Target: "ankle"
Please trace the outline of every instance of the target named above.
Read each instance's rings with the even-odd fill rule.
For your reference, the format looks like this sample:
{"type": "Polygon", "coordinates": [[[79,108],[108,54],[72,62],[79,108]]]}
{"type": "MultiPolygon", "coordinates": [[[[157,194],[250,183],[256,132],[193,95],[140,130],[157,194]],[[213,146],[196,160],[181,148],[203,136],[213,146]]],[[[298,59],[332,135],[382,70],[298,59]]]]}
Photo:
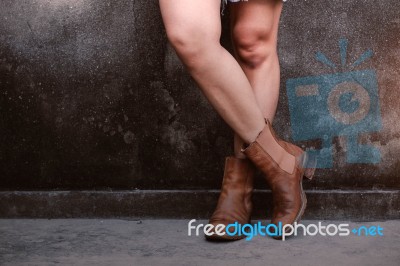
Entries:
{"type": "Polygon", "coordinates": [[[244,149],[249,145],[245,143],[245,142],[239,135],[235,133],[234,138],[234,145],[233,150],[234,152],[233,157],[237,158],[238,159],[247,159],[247,157],[243,152],[244,149]]]}
{"type": "Polygon", "coordinates": [[[242,151],[237,151],[239,152],[235,152],[234,155],[235,158],[243,160],[248,158],[247,157],[242,151]]]}
{"type": "Polygon", "coordinates": [[[247,144],[247,146],[254,142],[258,137],[264,129],[267,126],[266,121],[262,116],[261,119],[256,121],[254,121],[253,125],[249,125],[243,133],[243,135],[240,135],[241,139],[242,139],[243,143],[247,144]]]}
{"type": "MultiPolygon", "coordinates": [[[[285,149],[286,146],[281,146],[281,141],[275,133],[270,122],[266,118],[265,122],[264,127],[260,133],[256,136],[255,140],[262,148],[281,169],[290,174],[294,172],[296,163],[296,157],[292,153],[285,149]]],[[[246,156],[246,148],[242,149],[246,156]]]]}

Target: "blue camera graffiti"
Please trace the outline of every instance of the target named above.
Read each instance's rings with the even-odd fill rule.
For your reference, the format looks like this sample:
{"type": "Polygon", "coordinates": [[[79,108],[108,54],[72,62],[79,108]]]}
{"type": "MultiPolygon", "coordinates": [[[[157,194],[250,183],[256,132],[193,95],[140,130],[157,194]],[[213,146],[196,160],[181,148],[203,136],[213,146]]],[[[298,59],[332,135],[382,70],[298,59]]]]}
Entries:
{"type": "MultiPolygon", "coordinates": [[[[334,136],[345,136],[347,143],[346,163],[379,163],[381,159],[380,150],[371,145],[363,145],[358,142],[358,136],[363,133],[377,132],[382,129],[382,124],[380,112],[377,78],[375,71],[371,69],[356,71],[351,70],[373,56],[373,52],[369,50],[362,54],[357,61],[348,66],[346,61],[348,40],[342,38],[339,42],[342,70],[346,67],[351,71],[322,75],[289,79],[286,84],[288,97],[293,141],[306,141],[320,139],[322,144],[321,149],[308,151],[309,155],[317,161],[317,168],[333,168],[333,156],[332,141],[334,136]]],[[[317,51],[316,59],[336,70],[337,66],[322,53],[317,51]]]]}

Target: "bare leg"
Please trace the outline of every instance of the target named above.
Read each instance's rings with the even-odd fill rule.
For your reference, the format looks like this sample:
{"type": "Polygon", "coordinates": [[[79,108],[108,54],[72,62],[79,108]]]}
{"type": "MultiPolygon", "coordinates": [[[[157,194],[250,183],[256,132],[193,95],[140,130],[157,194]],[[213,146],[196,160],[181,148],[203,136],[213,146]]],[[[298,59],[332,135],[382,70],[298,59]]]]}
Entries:
{"type": "Polygon", "coordinates": [[[258,105],[250,83],[236,60],[220,44],[221,27],[220,22],[220,0],[204,0],[200,1],[184,0],[160,0],[161,11],[168,37],[176,52],[211,104],[231,128],[247,143],[251,143],[265,126],[264,117],[258,105]]]}
{"type": "MultiPolygon", "coordinates": [[[[234,3],[230,4],[230,10],[232,39],[236,57],[243,70],[252,86],[258,104],[264,116],[272,122],[274,118],[277,106],[279,96],[280,76],[280,69],[277,51],[277,43],[278,27],[282,6],[282,2],[278,0],[250,0],[252,1],[234,3]]],[[[241,158],[246,156],[240,151],[244,141],[235,133],[234,142],[234,146],[235,156],[241,158]]]]}
{"type": "MultiPolygon", "coordinates": [[[[252,86],[261,110],[271,122],[274,117],[278,100],[280,79],[279,64],[276,50],[278,26],[282,5],[281,0],[251,0],[247,2],[243,2],[236,4],[231,4],[231,26],[236,58],[242,67],[252,86]]],[[[304,176],[312,178],[313,170],[307,171],[303,168],[303,160],[296,161],[293,156],[305,159],[303,150],[293,144],[280,140],[278,145],[271,137],[272,127],[270,131],[264,130],[255,142],[260,145],[252,145],[243,152],[262,172],[272,192],[274,204],[272,219],[272,223],[292,224],[299,221],[304,211],[306,204],[306,197],[300,182],[304,176]],[[280,144],[290,155],[278,151],[280,144]],[[279,163],[279,168],[274,164],[279,163]]],[[[243,142],[237,134],[235,140],[235,154],[242,155],[241,148],[243,142]]]]}

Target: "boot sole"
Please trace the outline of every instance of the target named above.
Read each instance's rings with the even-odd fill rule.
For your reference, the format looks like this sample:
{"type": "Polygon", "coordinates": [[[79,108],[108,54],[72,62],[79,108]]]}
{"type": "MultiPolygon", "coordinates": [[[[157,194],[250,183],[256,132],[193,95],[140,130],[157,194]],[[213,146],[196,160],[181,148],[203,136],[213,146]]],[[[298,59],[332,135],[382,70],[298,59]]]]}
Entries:
{"type": "Polygon", "coordinates": [[[210,236],[205,236],[206,240],[212,242],[222,242],[237,241],[245,238],[247,236],[240,236],[234,237],[236,236],[229,236],[225,235],[223,236],[214,235],[210,236]]]}
{"type": "MultiPolygon", "coordinates": [[[[246,236],[245,235],[239,236],[230,236],[226,235],[220,236],[216,234],[209,236],[205,235],[205,237],[207,241],[216,242],[224,242],[235,241],[240,240],[246,238],[246,236]]],[[[251,224],[251,216],[250,218],[247,224],[251,224]]]]}

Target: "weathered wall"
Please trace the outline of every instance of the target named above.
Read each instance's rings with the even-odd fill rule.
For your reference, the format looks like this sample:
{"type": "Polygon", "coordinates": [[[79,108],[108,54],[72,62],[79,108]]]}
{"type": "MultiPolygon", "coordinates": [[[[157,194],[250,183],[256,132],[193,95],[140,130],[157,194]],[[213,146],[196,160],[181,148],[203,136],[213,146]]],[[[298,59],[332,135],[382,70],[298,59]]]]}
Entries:
{"type": "MultiPolygon", "coordinates": [[[[167,43],[158,7],[158,1],[110,0],[53,0],[20,1],[2,0],[0,6],[0,188],[4,190],[25,189],[156,189],[219,188],[222,175],[224,156],[231,154],[232,133],[208,104],[184,69],[167,43]]],[[[320,160],[325,168],[319,170],[315,180],[308,184],[308,188],[331,189],[400,188],[400,131],[399,118],[400,90],[400,2],[396,0],[372,1],[305,1],[287,1],[284,7],[281,22],[279,48],[282,71],[281,98],[275,125],[280,135],[287,139],[294,137],[295,125],[303,122],[295,113],[310,112],[317,125],[326,125],[318,130],[308,127],[297,137],[298,143],[325,149],[325,156],[320,160]],[[318,82],[328,94],[298,102],[289,96],[305,76],[313,76],[305,81],[318,82]],[[329,107],[325,98],[337,83],[358,81],[369,93],[346,92],[338,100],[337,106],[329,107]],[[336,111],[353,115],[366,99],[371,108],[363,110],[366,121],[336,127],[330,122],[336,111]],[[348,41],[346,63],[341,67],[340,39],[348,41]],[[356,66],[350,67],[367,50],[373,51],[372,57],[356,66]],[[336,68],[320,62],[316,58],[317,51],[325,54],[336,68]],[[352,142],[338,135],[361,137],[352,142]],[[311,138],[313,132],[322,135],[316,141],[311,138]]],[[[225,15],[223,43],[229,48],[229,36],[226,30],[227,20],[225,15]]],[[[342,53],[345,46],[342,40],[342,53]]]]}

